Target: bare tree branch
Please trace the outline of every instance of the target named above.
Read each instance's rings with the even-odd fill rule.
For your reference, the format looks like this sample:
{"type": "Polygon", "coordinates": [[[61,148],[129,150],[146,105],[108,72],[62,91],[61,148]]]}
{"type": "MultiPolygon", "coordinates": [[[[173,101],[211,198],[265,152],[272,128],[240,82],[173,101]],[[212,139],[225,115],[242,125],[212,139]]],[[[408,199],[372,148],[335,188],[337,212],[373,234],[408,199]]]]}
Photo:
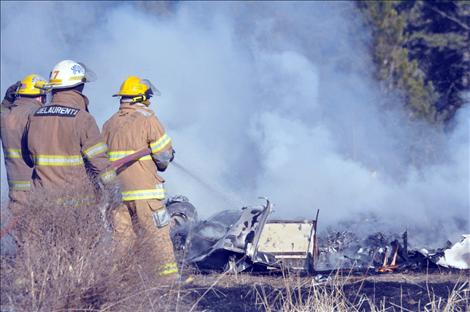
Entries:
{"type": "Polygon", "coordinates": [[[463,28],[468,31],[470,31],[470,26],[465,23],[457,18],[450,15],[436,8],[432,7],[430,7],[431,9],[432,10],[442,16],[454,22],[463,28]]]}

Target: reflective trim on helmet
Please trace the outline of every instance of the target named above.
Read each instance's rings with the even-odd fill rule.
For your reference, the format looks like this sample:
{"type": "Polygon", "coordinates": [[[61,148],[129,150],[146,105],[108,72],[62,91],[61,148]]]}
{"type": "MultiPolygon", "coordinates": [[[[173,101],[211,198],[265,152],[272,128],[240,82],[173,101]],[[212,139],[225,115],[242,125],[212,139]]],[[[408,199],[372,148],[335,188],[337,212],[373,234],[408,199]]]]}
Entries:
{"type": "Polygon", "coordinates": [[[112,168],[105,171],[99,175],[100,178],[103,183],[106,184],[113,181],[116,177],[116,171],[112,168]]]}
{"type": "Polygon", "coordinates": [[[81,155],[74,155],[70,156],[60,155],[33,155],[33,158],[36,166],[76,166],[81,165],[83,164],[83,160],[81,155]]]}
{"type": "Polygon", "coordinates": [[[7,148],[6,151],[5,158],[16,159],[18,159],[22,157],[21,153],[21,149],[15,148],[7,148]]]}
{"type": "Polygon", "coordinates": [[[77,80],[82,81],[84,78],[84,76],[72,76],[74,77],[70,77],[69,80],[77,80]]]}
{"type": "Polygon", "coordinates": [[[166,148],[167,145],[171,142],[171,138],[165,133],[164,135],[154,142],[150,144],[151,149],[153,154],[155,154],[161,151],[166,148]]]}
{"type": "Polygon", "coordinates": [[[108,148],[106,144],[102,142],[100,142],[84,150],[84,155],[89,159],[91,159],[99,154],[106,152],[108,148]]]}
{"type": "Polygon", "coordinates": [[[42,95],[46,94],[46,85],[47,81],[42,77],[36,74],[31,74],[26,77],[21,81],[21,85],[19,89],[17,90],[17,94],[22,95],[42,95]]]}
{"type": "Polygon", "coordinates": [[[86,66],[82,63],[76,62],[72,60],[63,60],[55,65],[50,74],[49,79],[49,86],[53,89],[61,89],[74,87],[81,84],[96,80],[96,75],[86,66]]]}
{"type": "Polygon", "coordinates": [[[21,181],[9,180],[8,183],[11,190],[30,190],[31,188],[31,182],[29,181],[21,181]]]}
{"type": "Polygon", "coordinates": [[[178,269],[177,264],[176,262],[170,262],[160,266],[158,273],[161,276],[169,275],[173,274],[178,273],[178,269]]]}
{"type": "Polygon", "coordinates": [[[123,191],[122,194],[122,200],[125,201],[139,200],[150,199],[164,199],[165,197],[165,190],[161,184],[158,184],[156,188],[154,189],[137,190],[129,191],[123,191]]]}
{"type": "MultiPolygon", "coordinates": [[[[110,161],[113,162],[118,160],[122,158],[132,154],[136,152],[137,151],[131,150],[124,150],[122,151],[111,151],[107,153],[110,161]]],[[[151,156],[149,154],[138,159],[139,161],[148,160],[152,160],[151,156]]]]}

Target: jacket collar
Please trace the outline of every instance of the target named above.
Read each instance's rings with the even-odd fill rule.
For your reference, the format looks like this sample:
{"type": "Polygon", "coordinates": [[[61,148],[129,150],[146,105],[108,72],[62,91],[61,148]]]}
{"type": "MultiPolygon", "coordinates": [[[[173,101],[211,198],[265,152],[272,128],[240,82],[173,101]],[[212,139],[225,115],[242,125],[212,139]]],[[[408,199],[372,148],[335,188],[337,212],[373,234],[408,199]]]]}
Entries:
{"type": "Polygon", "coordinates": [[[138,109],[151,110],[149,107],[143,104],[139,103],[130,103],[125,101],[121,101],[120,104],[120,110],[134,110],[138,109]]]}
{"type": "Polygon", "coordinates": [[[33,98],[23,97],[18,97],[13,104],[14,106],[26,104],[32,104],[37,106],[40,107],[42,106],[42,103],[39,101],[33,98]]]}
{"type": "Polygon", "coordinates": [[[89,101],[87,97],[81,93],[75,90],[66,90],[62,91],[59,91],[53,95],[51,103],[53,105],[62,105],[75,108],[82,109],[88,111],[88,105],[89,101]]]}
{"type": "Polygon", "coordinates": [[[5,99],[2,102],[0,107],[2,111],[7,109],[10,110],[20,105],[29,104],[35,105],[39,107],[43,106],[43,104],[35,99],[26,97],[18,97],[14,102],[10,102],[5,99]]]}

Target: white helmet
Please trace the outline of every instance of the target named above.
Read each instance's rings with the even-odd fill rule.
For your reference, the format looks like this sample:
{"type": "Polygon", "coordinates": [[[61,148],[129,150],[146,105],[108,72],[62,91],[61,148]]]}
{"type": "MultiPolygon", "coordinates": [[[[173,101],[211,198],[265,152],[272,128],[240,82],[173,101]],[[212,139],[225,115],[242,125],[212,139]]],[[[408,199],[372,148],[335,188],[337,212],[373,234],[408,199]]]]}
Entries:
{"type": "Polygon", "coordinates": [[[51,85],[53,89],[59,89],[70,88],[86,82],[96,81],[96,77],[95,73],[88,68],[82,63],[69,60],[63,60],[55,65],[50,74],[49,81],[49,85],[51,85]]]}

